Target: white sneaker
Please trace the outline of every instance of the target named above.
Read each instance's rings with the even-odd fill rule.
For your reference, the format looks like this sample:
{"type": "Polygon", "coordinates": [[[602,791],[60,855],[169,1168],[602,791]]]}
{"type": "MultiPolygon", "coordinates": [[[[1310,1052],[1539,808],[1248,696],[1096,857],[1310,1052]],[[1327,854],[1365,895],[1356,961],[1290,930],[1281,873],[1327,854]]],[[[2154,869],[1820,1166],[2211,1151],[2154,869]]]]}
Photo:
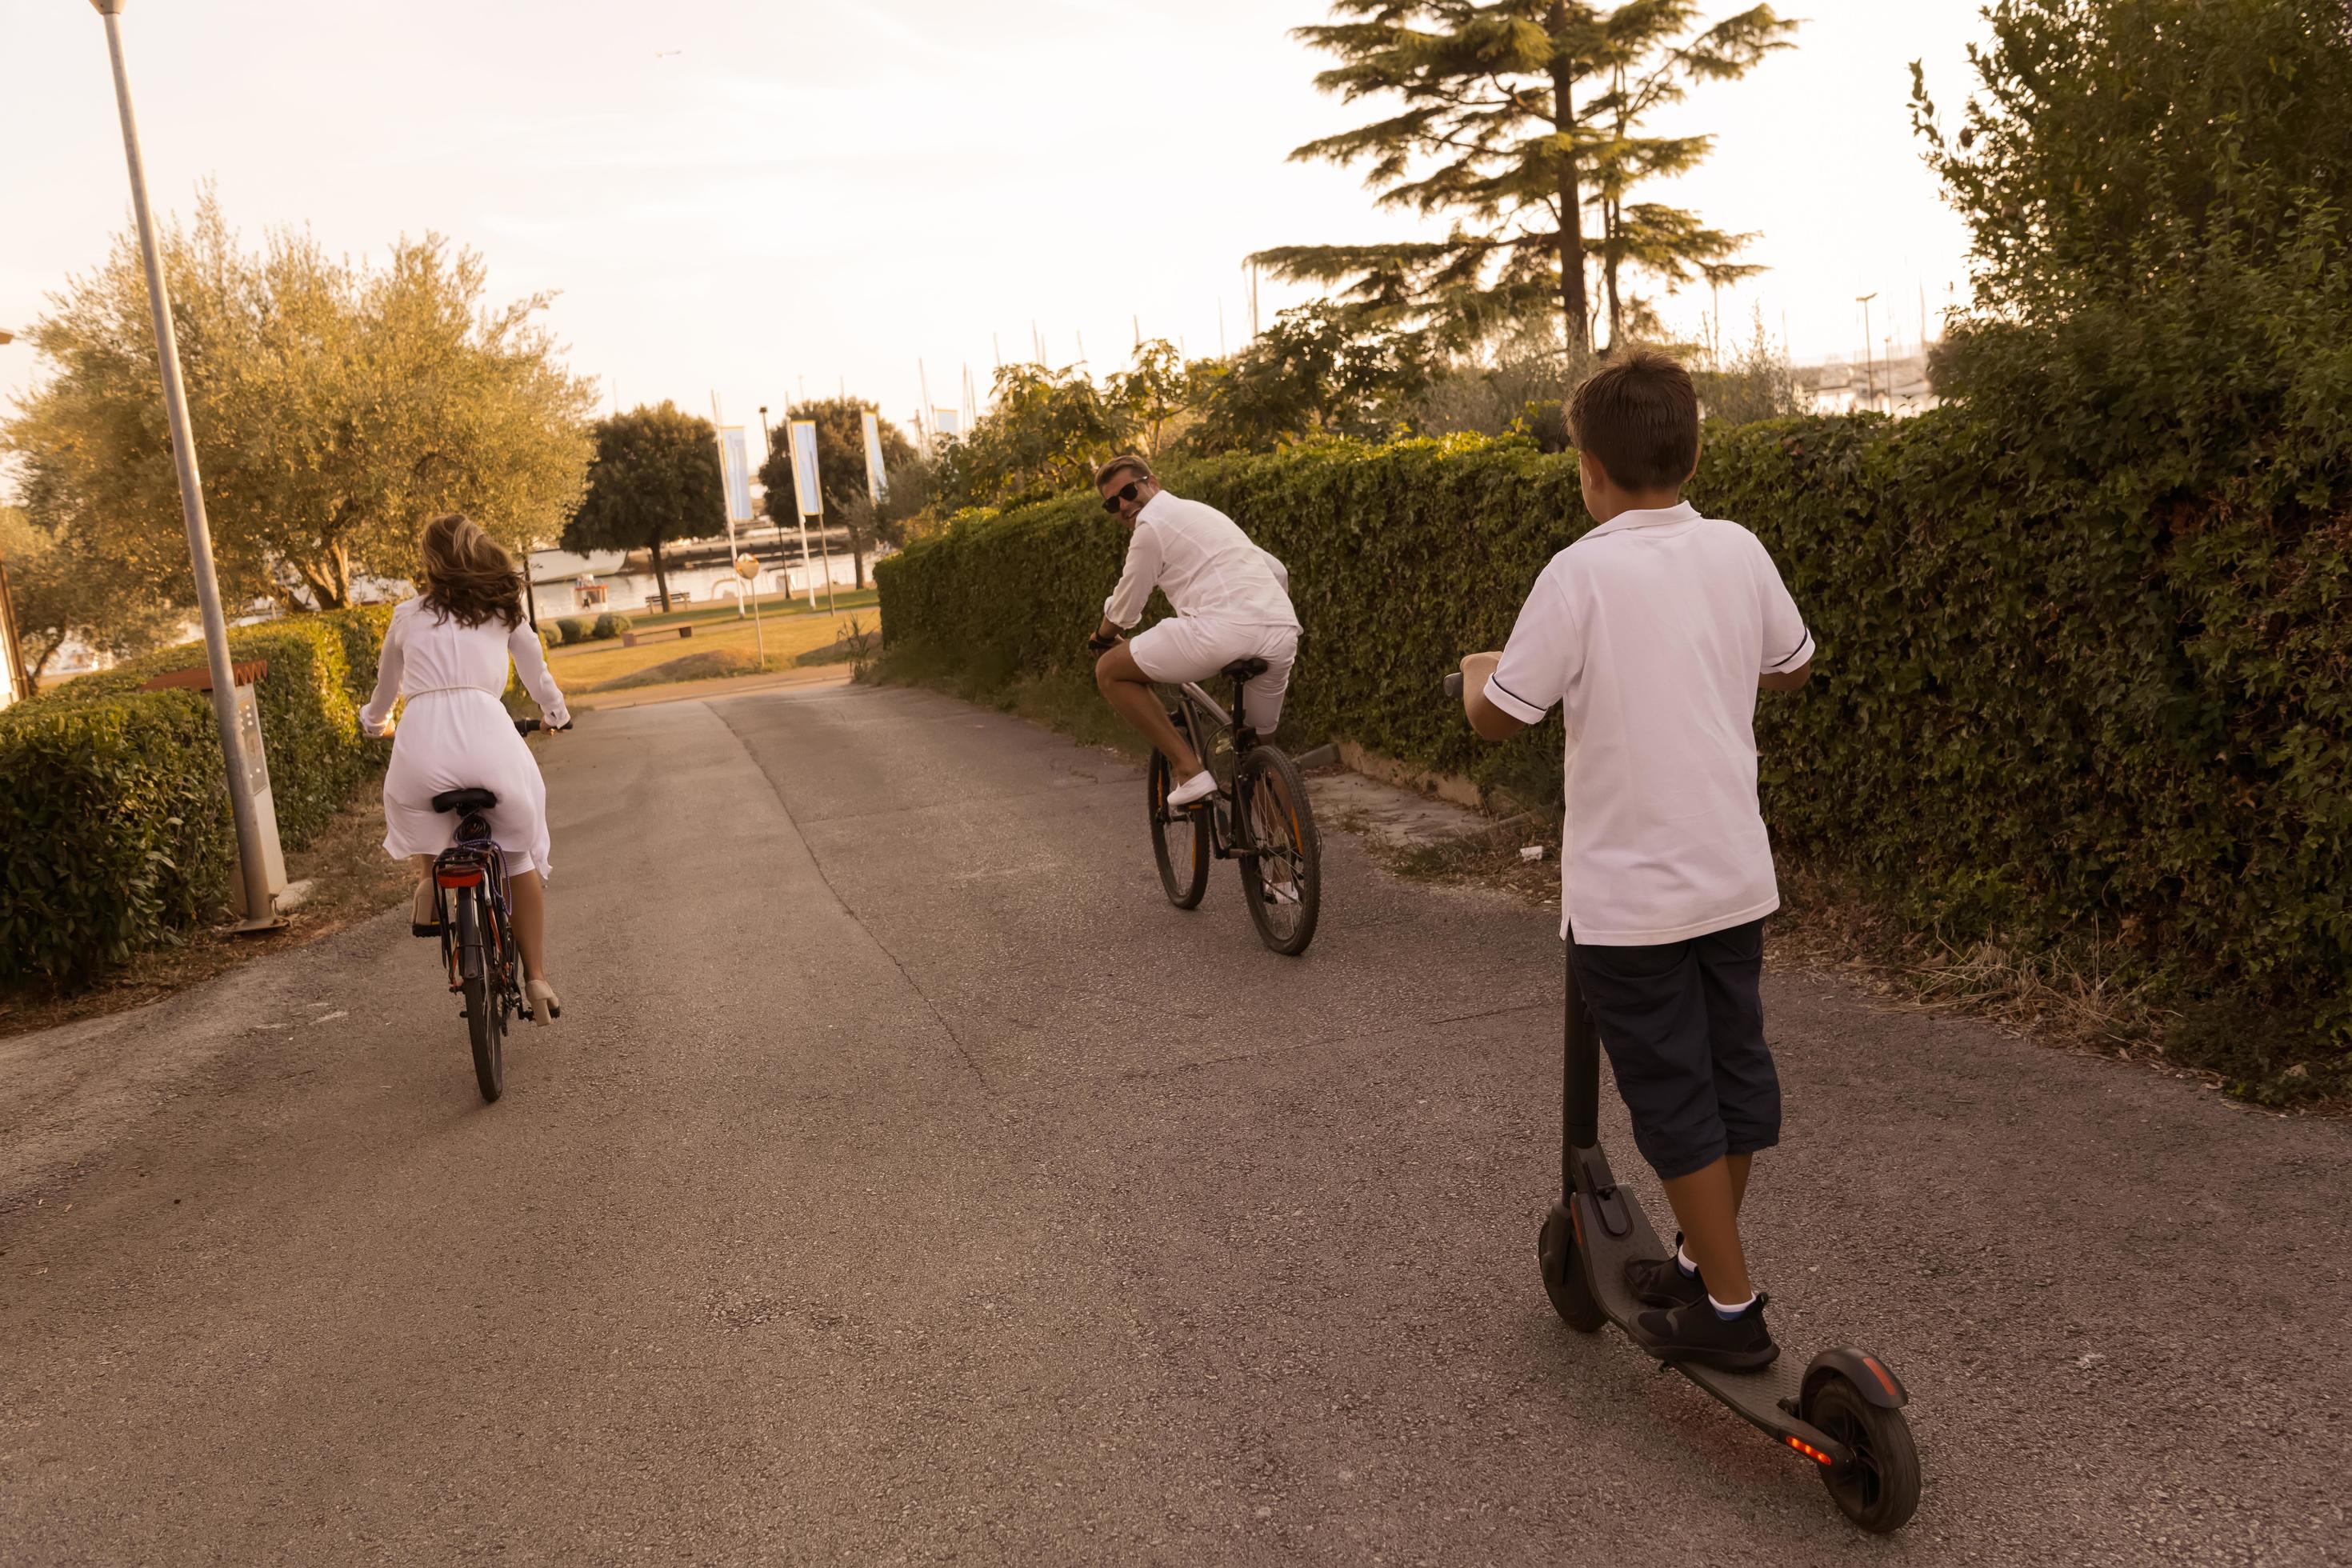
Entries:
{"type": "Polygon", "coordinates": [[[1169,792],[1166,803],[1171,809],[1181,809],[1195,805],[1216,793],[1218,784],[1215,774],[1205,769],[1169,792]]]}

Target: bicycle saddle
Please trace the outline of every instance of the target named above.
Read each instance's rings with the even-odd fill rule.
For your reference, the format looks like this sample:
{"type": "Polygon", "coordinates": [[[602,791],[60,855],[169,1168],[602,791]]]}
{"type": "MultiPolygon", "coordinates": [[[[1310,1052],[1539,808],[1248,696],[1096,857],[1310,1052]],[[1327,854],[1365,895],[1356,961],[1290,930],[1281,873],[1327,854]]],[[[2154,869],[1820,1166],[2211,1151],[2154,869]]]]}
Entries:
{"type": "Polygon", "coordinates": [[[1268,667],[1266,660],[1257,658],[1247,658],[1231,663],[1224,667],[1223,673],[1227,677],[1235,680],[1247,680],[1265,672],[1268,667]]]}
{"type": "Polygon", "coordinates": [[[436,812],[463,814],[488,809],[497,805],[499,799],[491,790],[477,787],[467,787],[443,792],[432,797],[432,805],[436,812]]]}

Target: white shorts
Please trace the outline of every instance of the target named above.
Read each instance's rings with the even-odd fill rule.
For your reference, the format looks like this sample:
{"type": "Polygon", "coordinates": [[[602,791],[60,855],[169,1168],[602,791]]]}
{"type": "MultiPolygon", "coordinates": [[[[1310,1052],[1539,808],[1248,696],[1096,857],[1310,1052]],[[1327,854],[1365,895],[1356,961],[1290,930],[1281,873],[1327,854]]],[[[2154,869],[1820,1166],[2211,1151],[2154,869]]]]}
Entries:
{"type": "Polygon", "coordinates": [[[1297,627],[1278,625],[1230,624],[1181,615],[1158,623],[1130,639],[1129,648],[1139,668],[1153,681],[1167,684],[1206,681],[1219,675],[1227,664],[1250,657],[1266,660],[1267,670],[1244,684],[1244,716],[1249,727],[1262,735],[1273,732],[1277,725],[1295,658],[1299,633],[1297,627]]]}

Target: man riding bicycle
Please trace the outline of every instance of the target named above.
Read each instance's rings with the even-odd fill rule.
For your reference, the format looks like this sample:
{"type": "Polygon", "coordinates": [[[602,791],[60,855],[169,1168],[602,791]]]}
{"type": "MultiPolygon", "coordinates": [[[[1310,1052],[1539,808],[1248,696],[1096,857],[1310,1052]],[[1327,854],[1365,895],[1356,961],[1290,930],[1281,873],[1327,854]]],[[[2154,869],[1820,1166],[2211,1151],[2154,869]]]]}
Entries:
{"type": "Polygon", "coordinates": [[[1124,454],[1101,466],[1095,478],[1105,506],[1132,531],[1124,569],[1089,647],[1097,653],[1096,682],[1110,706],[1169,760],[1171,777],[1182,780],[1166,796],[1170,807],[1192,806],[1216,792],[1217,780],[1173,723],[1151,686],[1208,679],[1236,660],[1259,658],[1267,668],[1244,687],[1247,723],[1261,736],[1276,730],[1294,662],[1301,627],[1287,595],[1287,570],[1217,509],[1164,491],[1142,458],[1124,454]],[[1165,594],[1176,614],[1123,642],[1117,633],[1135,625],[1155,586],[1165,594]]]}

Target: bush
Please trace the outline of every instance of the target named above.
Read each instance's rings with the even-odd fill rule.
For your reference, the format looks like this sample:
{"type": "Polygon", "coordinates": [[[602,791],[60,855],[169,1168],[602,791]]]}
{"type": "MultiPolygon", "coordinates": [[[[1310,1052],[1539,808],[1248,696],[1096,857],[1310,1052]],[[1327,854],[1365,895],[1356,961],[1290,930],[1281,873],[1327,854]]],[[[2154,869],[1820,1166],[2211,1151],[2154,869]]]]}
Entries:
{"type": "Polygon", "coordinates": [[[554,624],[562,637],[562,642],[568,645],[582,643],[589,639],[591,623],[580,616],[560,617],[554,624]]]}
{"type": "Polygon", "coordinates": [[[614,638],[629,630],[632,625],[630,618],[625,615],[610,611],[600,614],[594,620],[591,635],[598,640],[614,638]]]}
{"type": "MultiPolygon", "coordinates": [[[[2177,497],[2160,507],[2048,470],[1964,410],[1949,407],[1897,425],[1874,416],[1791,419],[1712,432],[1690,495],[1706,511],[1746,522],[1769,545],[1823,650],[1812,687],[1759,705],[1764,808],[1781,849],[1872,889],[1919,928],[1958,937],[2122,936],[2185,995],[2231,994],[2315,1016],[2340,1048],[2352,1034],[2352,514],[2252,511],[2177,497]]],[[[1498,749],[1477,743],[1437,685],[1465,650],[1499,647],[1541,565],[1585,527],[1572,455],[1545,456],[1526,440],[1325,447],[1198,465],[1171,476],[1171,488],[1226,510],[1287,564],[1306,636],[1284,731],[1296,746],[1339,734],[1415,765],[1557,800],[1560,739],[1550,725],[1498,749]]],[[[887,646],[988,686],[1084,667],[1083,644],[1121,561],[1122,531],[1085,494],[964,520],[877,566],[887,646]]]]}
{"type": "Polygon", "coordinates": [[[135,692],[93,695],[75,703],[36,699],[0,712],[0,980],[46,979],[79,986],[135,952],[197,922],[219,903],[236,857],[215,720],[200,692],[135,692]]]}
{"type": "MultiPolygon", "coordinates": [[[[145,680],[205,663],[201,642],[165,649],[63,685],[0,714],[0,978],[44,977],[79,985],[129,955],[202,920],[221,901],[235,858],[235,840],[210,696],[193,688],[145,693],[145,680]]],[[[280,839],[291,849],[309,844],[385,754],[389,743],[360,736],[356,712],[373,689],[388,606],[371,606],[231,629],[231,657],[269,664],[257,689],[280,839]]]]}

